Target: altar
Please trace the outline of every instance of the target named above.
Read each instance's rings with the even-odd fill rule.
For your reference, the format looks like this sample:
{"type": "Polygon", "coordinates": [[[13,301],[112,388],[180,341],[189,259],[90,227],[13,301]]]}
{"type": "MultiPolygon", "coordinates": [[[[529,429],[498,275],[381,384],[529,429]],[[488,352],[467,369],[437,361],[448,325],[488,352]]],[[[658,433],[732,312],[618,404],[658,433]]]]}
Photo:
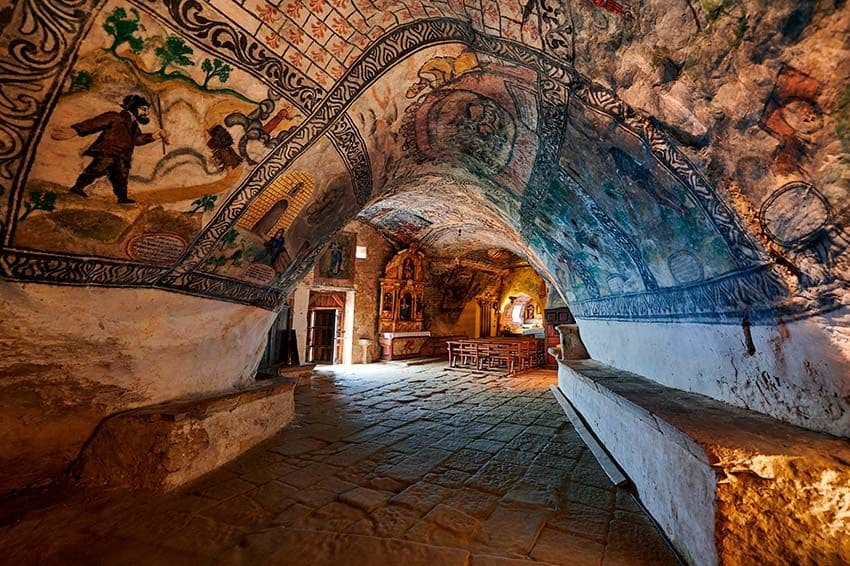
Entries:
{"type": "Polygon", "coordinates": [[[382,359],[393,360],[403,359],[420,356],[423,348],[429,341],[432,334],[428,331],[417,331],[415,332],[390,332],[382,333],[379,339],[382,351],[382,359]]]}
{"type": "Polygon", "coordinates": [[[394,360],[417,357],[430,338],[431,333],[423,329],[424,264],[424,255],[419,251],[408,249],[400,252],[387,264],[384,277],[380,279],[380,342],[382,358],[388,360],[394,360]]]}

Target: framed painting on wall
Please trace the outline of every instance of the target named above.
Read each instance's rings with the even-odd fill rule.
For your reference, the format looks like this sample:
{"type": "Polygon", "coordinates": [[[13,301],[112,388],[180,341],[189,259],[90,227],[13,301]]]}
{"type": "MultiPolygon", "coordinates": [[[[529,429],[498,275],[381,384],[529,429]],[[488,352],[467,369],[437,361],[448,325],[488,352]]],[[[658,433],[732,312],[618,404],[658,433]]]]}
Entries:
{"type": "Polygon", "coordinates": [[[315,283],[319,284],[330,285],[353,284],[355,271],[356,234],[350,233],[340,233],[332,238],[317,261],[315,268],[315,283]]]}

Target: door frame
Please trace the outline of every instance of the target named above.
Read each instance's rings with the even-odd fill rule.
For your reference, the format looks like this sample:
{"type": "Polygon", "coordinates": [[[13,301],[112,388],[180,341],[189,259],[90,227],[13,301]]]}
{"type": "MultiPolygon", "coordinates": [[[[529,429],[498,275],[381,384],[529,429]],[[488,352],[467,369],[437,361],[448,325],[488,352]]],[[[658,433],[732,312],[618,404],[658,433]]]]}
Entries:
{"type": "Polygon", "coordinates": [[[306,353],[308,363],[317,363],[315,359],[315,348],[313,341],[316,313],[319,311],[334,311],[333,337],[331,341],[332,354],[330,362],[323,360],[320,362],[335,364],[339,363],[340,351],[340,316],[341,318],[340,308],[336,307],[313,307],[308,310],[307,341],[306,353]]]}

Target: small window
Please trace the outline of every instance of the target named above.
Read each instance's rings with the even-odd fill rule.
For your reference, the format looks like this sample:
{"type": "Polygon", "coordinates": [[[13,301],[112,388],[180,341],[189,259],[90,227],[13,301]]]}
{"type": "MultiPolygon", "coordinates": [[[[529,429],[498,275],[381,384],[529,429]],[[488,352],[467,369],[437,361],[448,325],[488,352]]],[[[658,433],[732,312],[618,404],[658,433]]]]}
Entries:
{"type": "Polygon", "coordinates": [[[355,257],[358,259],[366,259],[367,257],[367,247],[365,246],[356,246],[356,250],[355,257]]]}
{"type": "Polygon", "coordinates": [[[524,320],[523,321],[523,316],[524,306],[520,304],[514,305],[512,309],[511,316],[512,321],[516,324],[523,324],[524,320]]]}

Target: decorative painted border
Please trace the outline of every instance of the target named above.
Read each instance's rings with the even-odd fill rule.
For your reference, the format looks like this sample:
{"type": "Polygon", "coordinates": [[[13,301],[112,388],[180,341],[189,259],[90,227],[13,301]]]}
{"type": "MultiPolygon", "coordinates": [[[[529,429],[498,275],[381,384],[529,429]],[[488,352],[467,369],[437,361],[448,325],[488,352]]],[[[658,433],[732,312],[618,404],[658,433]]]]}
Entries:
{"type": "MultiPolygon", "coordinates": [[[[577,319],[598,319],[637,322],[660,321],[693,322],[738,323],[744,318],[748,318],[752,324],[776,324],[777,316],[789,320],[810,316],[815,313],[792,305],[773,306],[788,296],[788,288],[770,265],[762,265],[690,285],[659,289],[652,292],[633,293],[574,302],[569,305],[571,311],[577,319]]],[[[842,307],[837,304],[818,312],[824,312],[842,307]]]]}
{"type": "Polygon", "coordinates": [[[0,246],[8,246],[11,242],[15,215],[23,192],[16,190],[23,182],[48,115],[45,111],[55,104],[65,74],[73,63],[76,46],[86,34],[93,20],[89,14],[98,12],[104,0],[24,0],[14,6],[12,17],[2,30],[0,37],[0,49],[6,53],[0,59],[0,184],[0,246]]]}
{"type": "MultiPolygon", "coordinates": [[[[752,238],[741,228],[734,214],[681,152],[651,121],[638,115],[608,90],[593,84],[567,65],[525,45],[479,34],[468,23],[446,18],[418,21],[395,29],[371,45],[315,107],[312,113],[286,141],[269,153],[208,224],[178,266],[164,274],[161,268],[95,258],[80,258],[59,254],[37,254],[5,249],[2,265],[7,279],[110,286],[150,286],[271,308],[283,299],[281,291],[259,287],[241,281],[195,272],[223,235],[270,182],[322,136],[334,131],[346,138],[340,122],[350,104],[388,68],[421,48],[446,43],[464,43],[477,50],[542,72],[541,91],[569,93],[569,99],[614,119],[620,127],[647,145],[661,165],[682,182],[707,213],[731,249],[735,249],[743,270],[697,286],[660,289],[649,293],[597,299],[576,303],[576,315],[583,317],[644,319],[648,317],[689,316],[682,308],[672,313],[670,303],[692,304],[698,315],[711,313],[722,318],[724,313],[741,313],[741,305],[770,304],[786,294],[766,265],[766,259],[752,238]],[[52,261],[48,278],[40,275],[48,260],[52,261]],[[110,279],[120,271],[120,283],[110,279]]],[[[17,39],[11,64],[26,68],[30,51],[54,45],[54,53],[45,55],[42,74],[34,78],[43,93],[42,103],[29,106],[29,114],[0,105],[3,130],[9,117],[37,130],[28,140],[21,140],[10,152],[0,155],[0,175],[14,168],[19,175],[23,155],[31,150],[38,135],[37,117],[56,95],[58,75],[72,64],[69,52],[85,26],[84,0],[41,0],[48,9],[27,15],[37,23],[22,33],[31,39],[17,39]],[[38,21],[46,14],[61,15],[59,26],[38,21]],[[44,42],[46,29],[62,41],[44,42]],[[64,41],[63,32],[71,32],[72,42],[64,41]],[[32,29],[39,29],[42,37],[33,37],[32,29]],[[78,9],[69,13],[69,3],[78,9]],[[8,163],[17,157],[17,167],[8,163]]],[[[169,0],[173,6],[195,5],[197,0],[169,0]]],[[[548,148],[553,142],[542,140],[541,147],[548,148]]],[[[31,4],[18,4],[18,13],[31,4]]],[[[0,94],[10,98],[5,85],[0,94]]]]}

